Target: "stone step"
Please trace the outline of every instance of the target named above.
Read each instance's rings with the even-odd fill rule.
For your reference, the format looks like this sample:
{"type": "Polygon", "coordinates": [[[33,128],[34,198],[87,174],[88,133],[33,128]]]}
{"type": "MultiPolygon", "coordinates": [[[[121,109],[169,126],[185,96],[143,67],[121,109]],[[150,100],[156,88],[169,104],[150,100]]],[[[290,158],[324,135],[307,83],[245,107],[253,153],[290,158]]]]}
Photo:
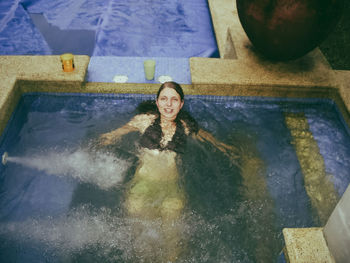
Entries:
{"type": "Polygon", "coordinates": [[[283,233],[285,241],[285,245],[284,252],[287,263],[335,263],[335,262],[329,250],[325,239],[323,233],[323,228],[284,228],[283,233]]]}

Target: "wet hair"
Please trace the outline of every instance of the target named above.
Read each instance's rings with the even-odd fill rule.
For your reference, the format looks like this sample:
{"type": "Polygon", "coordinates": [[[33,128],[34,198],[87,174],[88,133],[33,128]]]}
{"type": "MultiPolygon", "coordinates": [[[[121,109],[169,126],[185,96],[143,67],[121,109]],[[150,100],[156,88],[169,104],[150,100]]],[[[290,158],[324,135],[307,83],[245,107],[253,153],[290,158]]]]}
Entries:
{"type": "Polygon", "coordinates": [[[184,121],[187,125],[190,131],[190,133],[194,133],[196,134],[199,130],[199,126],[197,122],[187,111],[181,110],[180,111],[178,114],[177,118],[184,121]]]}
{"type": "Polygon", "coordinates": [[[182,102],[184,99],[184,93],[182,88],[178,83],[171,81],[169,82],[164,82],[160,87],[157,93],[157,99],[158,99],[160,94],[163,89],[169,87],[167,88],[171,88],[175,90],[179,95],[181,99],[182,102]]]}
{"type": "Polygon", "coordinates": [[[159,112],[155,101],[153,100],[146,100],[148,101],[143,101],[138,105],[136,109],[139,114],[147,113],[148,114],[159,114],[159,112]]]}

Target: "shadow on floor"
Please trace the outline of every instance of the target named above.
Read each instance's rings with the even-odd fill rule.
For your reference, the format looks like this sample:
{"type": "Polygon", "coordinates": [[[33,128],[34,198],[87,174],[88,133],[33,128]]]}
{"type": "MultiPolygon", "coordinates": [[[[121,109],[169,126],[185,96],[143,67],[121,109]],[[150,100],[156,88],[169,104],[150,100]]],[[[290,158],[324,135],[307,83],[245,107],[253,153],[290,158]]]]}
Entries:
{"type": "Polygon", "coordinates": [[[52,51],[52,55],[59,55],[65,53],[71,53],[79,55],[87,55],[91,56],[93,52],[95,44],[95,30],[62,30],[57,27],[52,25],[48,22],[43,14],[29,14],[34,24],[39,30],[48,44],[52,51]]]}
{"type": "Polygon", "coordinates": [[[350,70],[350,0],[344,0],[343,14],[340,20],[334,30],[320,46],[319,46],[322,52],[325,56],[333,69],[338,70],[350,70]]]}

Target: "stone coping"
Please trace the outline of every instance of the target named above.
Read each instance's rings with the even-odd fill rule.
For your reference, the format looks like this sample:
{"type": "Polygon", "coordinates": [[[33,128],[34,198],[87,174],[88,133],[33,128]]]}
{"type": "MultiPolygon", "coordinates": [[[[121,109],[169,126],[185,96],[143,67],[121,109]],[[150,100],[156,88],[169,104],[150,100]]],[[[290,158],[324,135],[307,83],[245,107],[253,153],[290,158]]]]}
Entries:
{"type": "Polygon", "coordinates": [[[75,83],[80,86],[84,80],[88,64],[90,59],[88,56],[75,56],[74,60],[75,66],[75,70],[72,72],[63,72],[61,62],[59,56],[0,56],[0,134],[1,134],[15,107],[21,94],[20,90],[17,83],[22,80],[33,81],[56,81],[68,83],[75,83]]]}
{"type": "Polygon", "coordinates": [[[283,228],[283,233],[285,241],[285,246],[284,250],[287,263],[333,263],[335,262],[327,246],[327,244],[323,234],[323,228],[283,228]]]}

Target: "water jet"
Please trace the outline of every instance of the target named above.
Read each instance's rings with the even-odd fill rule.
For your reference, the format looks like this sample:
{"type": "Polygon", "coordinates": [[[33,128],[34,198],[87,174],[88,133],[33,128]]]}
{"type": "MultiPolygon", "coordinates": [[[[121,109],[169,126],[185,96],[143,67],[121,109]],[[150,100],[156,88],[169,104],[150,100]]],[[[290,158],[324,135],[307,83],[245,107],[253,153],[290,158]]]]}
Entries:
{"type": "Polygon", "coordinates": [[[8,156],[8,154],[9,153],[5,152],[4,153],[2,156],[2,164],[5,165],[6,165],[8,156]]]}

